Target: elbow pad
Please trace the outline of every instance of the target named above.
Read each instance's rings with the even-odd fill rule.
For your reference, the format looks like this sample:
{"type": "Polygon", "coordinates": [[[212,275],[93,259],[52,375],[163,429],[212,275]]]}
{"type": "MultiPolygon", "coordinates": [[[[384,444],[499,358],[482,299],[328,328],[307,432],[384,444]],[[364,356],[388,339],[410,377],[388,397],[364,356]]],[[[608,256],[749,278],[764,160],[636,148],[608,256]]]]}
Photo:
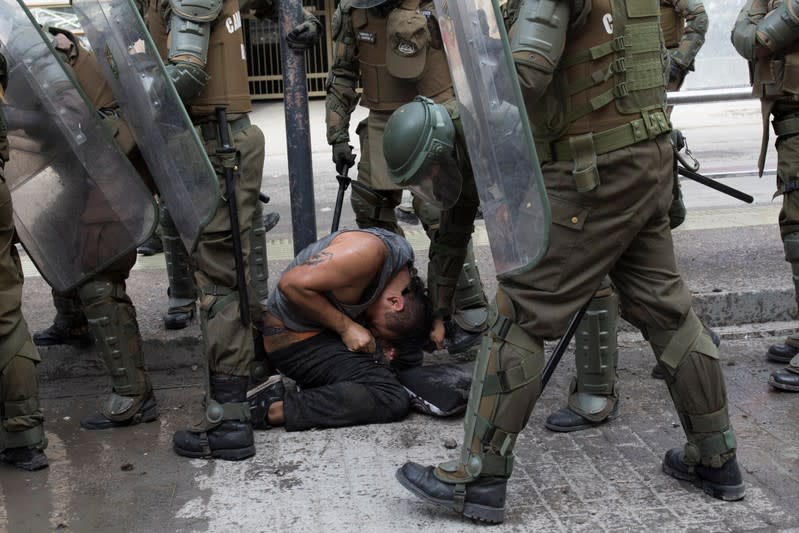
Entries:
{"type": "Polygon", "coordinates": [[[787,0],[757,23],[756,30],[757,41],[764,46],[773,52],[778,52],[794,42],[799,38],[799,0],[787,0]]]}
{"type": "Polygon", "coordinates": [[[522,3],[518,14],[518,18],[511,31],[510,40],[511,48],[521,84],[527,88],[543,92],[551,79],[556,66],[563,52],[570,14],[568,3],[554,0],[529,0],[522,3]]]}
{"type": "Polygon", "coordinates": [[[201,66],[188,62],[177,62],[166,65],[166,72],[173,83],[178,94],[181,100],[184,104],[189,102],[203,90],[210,77],[201,66]]]}
{"type": "Polygon", "coordinates": [[[222,10],[222,0],[169,0],[167,11],[169,19],[170,41],[168,56],[170,60],[196,62],[204,66],[206,62],[212,22],[216,20],[222,10]]]}

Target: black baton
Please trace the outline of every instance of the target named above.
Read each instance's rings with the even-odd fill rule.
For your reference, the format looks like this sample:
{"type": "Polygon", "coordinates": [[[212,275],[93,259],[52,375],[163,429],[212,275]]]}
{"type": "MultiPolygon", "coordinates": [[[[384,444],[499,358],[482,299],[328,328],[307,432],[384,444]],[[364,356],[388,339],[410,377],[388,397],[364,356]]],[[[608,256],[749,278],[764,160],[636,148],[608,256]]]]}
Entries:
{"type": "Polygon", "coordinates": [[[747,203],[753,203],[754,198],[750,195],[729,186],[722,184],[715,180],[702,175],[696,172],[678,165],[678,172],[679,174],[718,191],[733,197],[747,203]]]}
{"type": "Polygon", "coordinates": [[[552,355],[546,364],[542,374],[541,387],[542,394],[554,371],[562,358],[578,327],[590,304],[590,299],[572,318],[568,326],[566,331],[559,341],[554,350],[552,355]]]}
{"type": "Polygon", "coordinates": [[[248,289],[246,283],[246,279],[243,260],[241,239],[236,197],[234,169],[237,171],[236,150],[231,144],[225,107],[216,107],[216,114],[219,131],[219,146],[215,153],[220,157],[225,179],[225,200],[228,204],[228,208],[231,225],[231,229],[233,241],[235,266],[239,297],[241,323],[246,327],[250,326],[248,289]]]}
{"type": "Polygon", "coordinates": [[[343,174],[337,171],[337,174],[336,178],[339,184],[331,228],[331,233],[338,231],[340,220],[343,203],[344,194],[352,179],[347,176],[350,167],[345,167],[343,174]]]}

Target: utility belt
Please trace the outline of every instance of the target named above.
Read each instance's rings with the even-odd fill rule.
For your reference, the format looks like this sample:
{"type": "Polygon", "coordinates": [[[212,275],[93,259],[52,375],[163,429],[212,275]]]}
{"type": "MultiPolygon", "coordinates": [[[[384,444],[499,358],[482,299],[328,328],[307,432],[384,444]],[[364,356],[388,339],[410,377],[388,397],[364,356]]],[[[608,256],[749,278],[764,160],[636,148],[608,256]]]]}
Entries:
{"type": "Polygon", "coordinates": [[[585,157],[605,154],[646,140],[650,140],[671,130],[671,124],[663,111],[642,114],[642,118],[637,119],[617,127],[598,133],[589,133],[571,136],[549,143],[535,142],[538,157],[541,162],[558,161],[570,161],[580,159],[585,157]]]}
{"type": "MultiPolygon", "coordinates": [[[[218,137],[218,123],[214,117],[207,117],[202,123],[195,123],[196,130],[205,142],[217,141],[218,137]]],[[[244,114],[235,119],[228,121],[229,137],[232,141],[233,135],[250,127],[251,123],[248,115],[244,114]]]]}
{"type": "Polygon", "coordinates": [[[778,136],[790,135],[799,133],[799,115],[795,114],[782,117],[776,118],[771,122],[775,133],[778,136]]]}

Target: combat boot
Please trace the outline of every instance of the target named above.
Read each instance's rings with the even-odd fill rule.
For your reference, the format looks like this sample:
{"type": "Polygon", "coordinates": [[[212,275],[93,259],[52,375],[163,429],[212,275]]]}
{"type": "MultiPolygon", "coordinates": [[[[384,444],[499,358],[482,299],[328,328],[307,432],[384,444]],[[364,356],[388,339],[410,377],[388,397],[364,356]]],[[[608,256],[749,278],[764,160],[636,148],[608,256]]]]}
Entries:
{"type": "Polygon", "coordinates": [[[769,385],[780,390],[792,392],[799,392],[799,356],[795,356],[785,368],[773,372],[769,378],[769,385]]]}
{"type": "Polygon", "coordinates": [[[137,253],[143,256],[151,256],[160,253],[164,251],[163,243],[161,237],[158,233],[154,233],[149,239],[140,245],[137,249],[137,253]]]}
{"type": "Polygon", "coordinates": [[[49,327],[33,334],[33,341],[36,346],[48,346],[67,345],[82,349],[91,347],[94,343],[94,339],[89,330],[88,323],[77,325],[68,325],[61,323],[57,320],[49,327]]]}
{"type": "Polygon", "coordinates": [[[195,304],[191,303],[183,306],[174,307],[170,307],[167,312],[163,317],[165,329],[172,330],[177,330],[184,329],[189,326],[195,314],[196,308],[195,304]]]}
{"type": "Polygon", "coordinates": [[[29,471],[33,471],[43,469],[49,466],[48,460],[45,454],[41,449],[25,447],[16,447],[14,448],[8,448],[0,452],[0,462],[4,463],[29,471]]]}
{"type": "Polygon", "coordinates": [[[438,479],[435,475],[433,466],[423,466],[409,461],[396,471],[396,478],[400,484],[420,498],[451,509],[466,517],[485,522],[495,524],[503,522],[506,496],[507,478],[499,477],[481,477],[467,483],[446,483],[438,479]]]}
{"type": "MultiPolygon", "coordinates": [[[[80,427],[89,430],[100,430],[124,427],[151,422],[157,419],[159,415],[156,400],[151,390],[148,396],[142,401],[140,407],[133,412],[132,416],[121,420],[108,418],[103,412],[97,412],[80,420],[80,427]]],[[[108,413],[125,412],[128,409],[124,406],[133,404],[138,400],[131,398],[120,396],[112,392],[111,397],[106,408],[108,413]],[[115,403],[118,407],[114,407],[115,403]]]]}
{"type": "Polygon", "coordinates": [[[253,456],[255,452],[253,429],[250,420],[250,406],[247,400],[247,388],[248,378],[222,375],[213,375],[210,379],[210,393],[211,401],[207,401],[206,410],[206,420],[210,425],[208,429],[178,430],[173,437],[173,449],[179,455],[192,458],[218,458],[226,460],[241,460],[253,456]]]}
{"type": "Polygon", "coordinates": [[[773,344],[768,348],[766,356],[767,360],[774,362],[785,364],[789,363],[799,352],[799,348],[791,344],[790,345],[790,337],[789,340],[782,344],[773,344]]]}
{"type": "Polygon", "coordinates": [[[77,293],[73,291],[59,293],[54,290],[52,292],[53,303],[56,310],[56,314],[53,324],[46,329],[33,334],[33,342],[38,346],[70,345],[79,348],[87,348],[94,344],[94,338],[89,329],[88,321],[77,293]]]}
{"type": "Polygon", "coordinates": [[[545,422],[545,426],[552,431],[559,432],[573,432],[600,426],[617,418],[619,414],[619,401],[618,399],[607,417],[597,421],[592,421],[575,412],[571,408],[567,407],[562,408],[548,416],[545,422]]]}
{"type": "Polygon", "coordinates": [[[282,381],[282,376],[278,374],[270,377],[268,380],[247,392],[247,399],[250,405],[252,425],[254,429],[270,429],[273,427],[269,422],[268,417],[269,407],[274,403],[279,401],[282,402],[285,394],[285,388],[282,381]]]}
{"type": "Polygon", "coordinates": [[[689,465],[684,462],[684,448],[674,448],[666,452],[662,465],[664,473],[677,479],[691,482],[712,497],[726,501],[737,501],[744,498],[745,490],[741,472],[735,456],[729,459],[720,467],[716,468],[699,465],[689,465]]]}
{"type": "Polygon", "coordinates": [[[445,343],[448,353],[453,355],[464,352],[479,344],[486,328],[476,331],[467,331],[453,321],[447,321],[445,324],[445,343]]]}

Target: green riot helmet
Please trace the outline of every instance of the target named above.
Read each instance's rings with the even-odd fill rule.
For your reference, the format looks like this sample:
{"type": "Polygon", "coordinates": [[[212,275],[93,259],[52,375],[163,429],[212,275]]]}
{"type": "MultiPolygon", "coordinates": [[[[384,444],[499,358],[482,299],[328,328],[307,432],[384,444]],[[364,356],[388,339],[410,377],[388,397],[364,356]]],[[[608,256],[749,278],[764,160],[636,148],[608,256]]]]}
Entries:
{"type": "Polygon", "coordinates": [[[393,112],[386,124],[383,141],[383,149],[389,176],[396,185],[409,189],[416,195],[444,209],[452,207],[460,195],[463,179],[457,164],[455,144],[456,136],[455,126],[446,108],[423,96],[416,96],[412,101],[401,106],[393,112]]]}

